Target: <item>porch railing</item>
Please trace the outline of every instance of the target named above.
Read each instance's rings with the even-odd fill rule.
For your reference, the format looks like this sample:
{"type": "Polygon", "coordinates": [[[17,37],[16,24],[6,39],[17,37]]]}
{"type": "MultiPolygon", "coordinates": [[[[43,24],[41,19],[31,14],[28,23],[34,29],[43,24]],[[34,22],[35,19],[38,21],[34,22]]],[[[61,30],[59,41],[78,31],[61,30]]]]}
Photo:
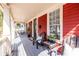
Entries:
{"type": "Polygon", "coordinates": [[[11,43],[8,38],[9,37],[4,37],[0,38],[0,56],[7,56],[11,55],[11,43]]]}

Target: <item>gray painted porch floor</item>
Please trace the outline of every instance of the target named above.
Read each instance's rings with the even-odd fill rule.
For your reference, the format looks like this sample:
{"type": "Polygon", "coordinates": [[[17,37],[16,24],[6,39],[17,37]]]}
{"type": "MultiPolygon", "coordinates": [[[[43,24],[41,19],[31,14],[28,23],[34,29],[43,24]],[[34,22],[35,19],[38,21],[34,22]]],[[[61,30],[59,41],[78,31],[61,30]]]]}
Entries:
{"type": "Polygon", "coordinates": [[[36,49],[36,45],[34,45],[33,46],[32,41],[29,40],[26,34],[22,35],[20,35],[14,40],[13,40],[12,44],[12,48],[14,51],[12,53],[13,56],[49,56],[48,51],[45,47],[43,50],[43,48],[39,46],[39,49],[36,49]]]}

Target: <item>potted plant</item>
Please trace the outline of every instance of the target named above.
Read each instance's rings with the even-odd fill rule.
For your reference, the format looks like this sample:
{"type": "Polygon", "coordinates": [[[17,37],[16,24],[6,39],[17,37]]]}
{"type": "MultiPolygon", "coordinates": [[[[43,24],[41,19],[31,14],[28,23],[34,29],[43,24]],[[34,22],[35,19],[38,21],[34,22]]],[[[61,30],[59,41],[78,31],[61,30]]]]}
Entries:
{"type": "Polygon", "coordinates": [[[56,34],[53,32],[49,37],[48,35],[48,39],[51,40],[55,41],[56,38],[56,34]]]}

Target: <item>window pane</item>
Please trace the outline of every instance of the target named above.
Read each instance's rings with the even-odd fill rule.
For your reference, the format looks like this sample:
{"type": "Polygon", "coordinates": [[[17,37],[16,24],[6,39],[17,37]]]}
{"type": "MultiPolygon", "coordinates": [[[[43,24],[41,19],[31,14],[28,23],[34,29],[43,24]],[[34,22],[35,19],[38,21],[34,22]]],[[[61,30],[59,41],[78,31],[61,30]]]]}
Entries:
{"type": "Polygon", "coordinates": [[[49,20],[50,28],[50,36],[53,32],[54,30],[57,36],[58,34],[58,39],[60,39],[60,9],[58,9],[54,11],[49,14],[49,18],[50,22],[49,20]]]}

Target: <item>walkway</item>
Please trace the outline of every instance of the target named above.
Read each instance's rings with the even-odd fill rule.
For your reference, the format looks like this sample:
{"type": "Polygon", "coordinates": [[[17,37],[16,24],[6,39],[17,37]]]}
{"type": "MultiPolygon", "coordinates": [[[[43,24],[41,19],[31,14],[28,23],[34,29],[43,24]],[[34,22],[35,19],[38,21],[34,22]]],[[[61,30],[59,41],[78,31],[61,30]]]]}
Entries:
{"type": "Polygon", "coordinates": [[[39,49],[36,49],[36,45],[34,45],[33,46],[32,41],[29,40],[26,34],[22,35],[21,35],[18,37],[13,41],[13,48],[14,46],[13,56],[49,56],[48,51],[47,49],[43,49],[42,47],[39,47],[39,49]]]}

